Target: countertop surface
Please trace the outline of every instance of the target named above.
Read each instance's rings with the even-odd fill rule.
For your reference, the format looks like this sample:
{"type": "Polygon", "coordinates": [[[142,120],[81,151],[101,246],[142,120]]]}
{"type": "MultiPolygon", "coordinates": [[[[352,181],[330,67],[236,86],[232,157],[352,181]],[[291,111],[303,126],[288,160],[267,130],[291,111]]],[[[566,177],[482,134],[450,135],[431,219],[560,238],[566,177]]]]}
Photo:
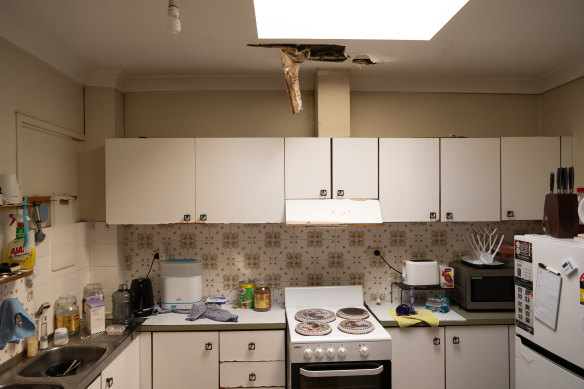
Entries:
{"type": "Polygon", "coordinates": [[[238,322],[224,322],[214,321],[210,319],[198,319],[194,321],[190,321],[186,320],[187,315],[178,313],[165,313],[147,317],[140,329],[143,332],[174,331],[215,331],[257,329],[286,329],[286,320],[284,307],[284,303],[274,303],[269,311],[265,312],[258,312],[253,310],[227,307],[226,310],[238,316],[238,322]]]}
{"type": "MultiPolygon", "coordinates": [[[[434,313],[439,320],[440,326],[467,325],[510,325],[515,323],[514,315],[514,311],[467,311],[456,305],[451,305],[451,310],[447,313],[434,313]]],[[[394,309],[400,304],[386,302],[378,305],[374,302],[365,303],[368,308],[382,325],[386,327],[398,326],[397,321],[392,318],[389,313],[389,307],[394,309]]],[[[425,309],[425,307],[415,305],[414,309],[425,309]]]]}

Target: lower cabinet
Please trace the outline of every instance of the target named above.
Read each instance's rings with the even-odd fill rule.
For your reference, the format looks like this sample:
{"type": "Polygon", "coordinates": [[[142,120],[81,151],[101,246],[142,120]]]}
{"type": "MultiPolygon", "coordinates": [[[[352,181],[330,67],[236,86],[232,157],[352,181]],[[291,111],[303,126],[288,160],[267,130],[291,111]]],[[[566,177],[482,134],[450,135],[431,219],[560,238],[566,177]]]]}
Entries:
{"type": "Polygon", "coordinates": [[[387,329],[392,337],[392,388],[397,389],[417,387],[424,387],[454,389],[464,388],[481,389],[509,389],[510,382],[509,334],[507,325],[490,325],[486,326],[472,326],[393,328],[387,329]]]}
{"type": "Polygon", "coordinates": [[[152,353],[153,389],[172,389],[190,388],[205,389],[255,387],[285,387],[285,332],[281,330],[261,331],[157,332],[152,333],[152,353]]]}
{"type": "Polygon", "coordinates": [[[136,338],[131,342],[129,346],[120,353],[102,372],[86,389],[140,389],[140,366],[139,362],[140,348],[140,341],[136,338]]]}

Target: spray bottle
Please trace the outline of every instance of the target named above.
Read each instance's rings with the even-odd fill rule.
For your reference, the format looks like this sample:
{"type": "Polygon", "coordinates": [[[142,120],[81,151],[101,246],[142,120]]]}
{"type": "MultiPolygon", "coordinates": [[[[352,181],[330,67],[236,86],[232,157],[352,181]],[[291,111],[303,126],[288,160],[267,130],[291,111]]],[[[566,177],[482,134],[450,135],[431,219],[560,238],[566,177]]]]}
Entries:
{"type": "Polygon", "coordinates": [[[16,239],[10,241],[7,245],[5,260],[7,262],[20,265],[20,270],[28,270],[34,268],[35,258],[35,251],[34,236],[31,237],[27,227],[27,224],[23,216],[11,214],[8,216],[12,219],[10,226],[17,222],[16,235],[16,239]]]}

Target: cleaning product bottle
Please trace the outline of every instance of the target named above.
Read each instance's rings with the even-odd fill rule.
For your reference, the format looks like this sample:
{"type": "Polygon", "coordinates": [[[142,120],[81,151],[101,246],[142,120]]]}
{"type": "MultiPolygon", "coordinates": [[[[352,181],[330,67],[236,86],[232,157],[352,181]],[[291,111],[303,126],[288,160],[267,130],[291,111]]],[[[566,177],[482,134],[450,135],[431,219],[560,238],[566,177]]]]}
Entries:
{"type": "Polygon", "coordinates": [[[11,221],[10,226],[12,226],[16,220],[17,222],[16,235],[16,239],[10,241],[7,245],[5,260],[7,262],[20,265],[20,270],[28,270],[34,268],[35,258],[35,254],[34,237],[30,240],[25,226],[24,217],[19,215],[10,214],[11,221]]]}

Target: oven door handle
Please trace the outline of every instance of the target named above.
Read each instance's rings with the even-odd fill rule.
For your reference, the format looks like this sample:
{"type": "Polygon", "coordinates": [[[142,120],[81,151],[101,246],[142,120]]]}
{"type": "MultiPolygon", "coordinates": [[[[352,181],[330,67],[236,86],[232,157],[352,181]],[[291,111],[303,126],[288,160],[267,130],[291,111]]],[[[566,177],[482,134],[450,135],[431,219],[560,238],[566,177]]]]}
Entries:
{"type": "Polygon", "coordinates": [[[371,369],[357,369],[335,370],[323,370],[313,371],[300,368],[300,375],[313,378],[326,377],[356,376],[369,376],[378,375],[382,373],[384,369],[382,364],[379,367],[371,369]]]}

